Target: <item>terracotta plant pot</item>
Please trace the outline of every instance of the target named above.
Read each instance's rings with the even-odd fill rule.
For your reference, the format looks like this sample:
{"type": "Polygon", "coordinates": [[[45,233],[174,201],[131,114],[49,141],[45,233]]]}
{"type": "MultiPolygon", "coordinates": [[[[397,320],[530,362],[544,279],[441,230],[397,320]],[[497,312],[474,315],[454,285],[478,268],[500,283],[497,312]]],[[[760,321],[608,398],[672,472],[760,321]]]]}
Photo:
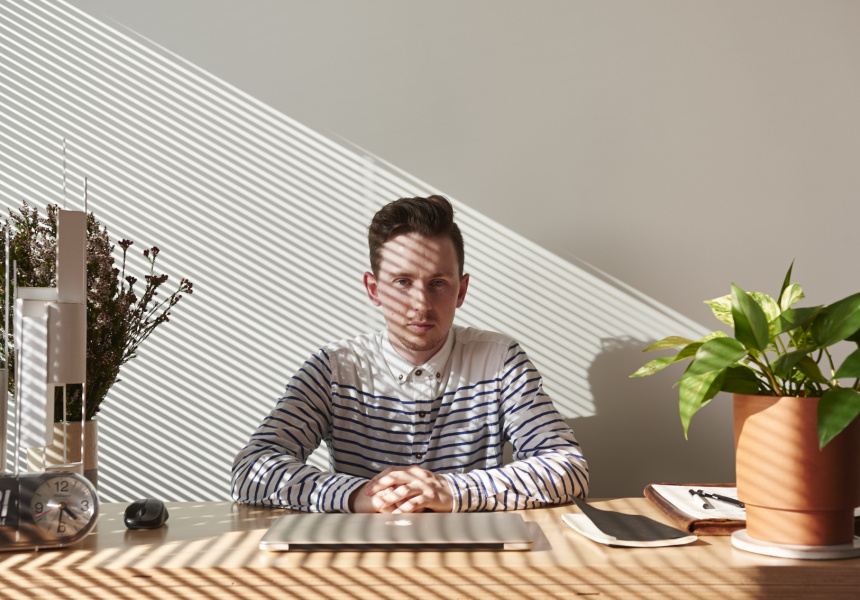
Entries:
{"type": "Polygon", "coordinates": [[[817,398],[778,397],[734,395],[734,426],[738,496],[746,505],[748,536],[762,542],[808,546],[828,546],[851,543],[854,538],[854,508],[860,505],[860,420],[856,420],[820,451],[817,432],[817,398]]]}

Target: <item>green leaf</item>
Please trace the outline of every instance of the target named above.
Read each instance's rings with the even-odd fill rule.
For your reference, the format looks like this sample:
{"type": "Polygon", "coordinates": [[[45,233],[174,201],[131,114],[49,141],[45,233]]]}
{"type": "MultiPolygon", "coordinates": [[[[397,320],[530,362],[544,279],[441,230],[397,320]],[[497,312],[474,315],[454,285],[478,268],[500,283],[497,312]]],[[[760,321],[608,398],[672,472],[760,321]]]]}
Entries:
{"type": "Polygon", "coordinates": [[[704,343],[712,339],[721,338],[725,338],[729,336],[722,330],[717,330],[698,340],[698,342],[704,343]]]}
{"type": "Polygon", "coordinates": [[[735,338],[748,348],[760,351],[764,351],[768,344],[768,321],[763,310],[751,296],[733,283],[732,288],[732,313],[735,331],[735,338]]]}
{"type": "Polygon", "coordinates": [[[720,371],[734,365],[748,355],[747,349],[738,341],[732,338],[725,337],[712,339],[704,343],[697,351],[694,360],[681,378],[693,377],[716,371],[720,371]]]}
{"type": "Polygon", "coordinates": [[[854,335],[860,328],[860,293],[857,293],[822,309],[813,322],[811,332],[814,338],[820,346],[827,347],[854,335]]]}
{"type": "Polygon", "coordinates": [[[686,378],[681,381],[679,395],[679,410],[685,438],[688,438],[688,429],[692,416],[710,400],[714,397],[719,390],[724,376],[724,372],[711,372],[703,375],[686,378]]]}
{"type": "Polygon", "coordinates": [[[805,297],[805,296],[800,285],[795,283],[790,285],[787,289],[783,291],[780,297],[779,306],[782,311],[788,310],[797,302],[805,297]]]}
{"type": "Polygon", "coordinates": [[[694,357],[699,349],[703,344],[705,342],[699,341],[690,344],[680,350],[676,356],[676,360],[681,360],[694,357]]]}
{"type": "Polygon", "coordinates": [[[699,349],[706,341],[719,338],[728,338],[724,331],[715,331],[698,341],[694,342],[682,337],[676,336],[669,337],[656,343],[644,351],[655,349],[676,347],[680,343],[688,343],[673,357],[665,357],[653,360],[645,364],[628,377],[642,377],[654,374],[672,364],[694,357],[699,349]]]}
{"type": "Polygon", "coordinates": [[[848,378],[860,378],[860,347],[848,356],[837,370],[835,374],[835,379],[848,378]]]}
{"type": "Polygon", "coordinates": [[[808,356],[808,354],[817,348],[806,348],[780,355],[772,364],[772,370],[775,375],[780,378],[785,379],[789,378],[792,370],[799,361],[808,356]]]}
{"type": "Polygon", "coordinates": [[[645,352],[656,350],[669,349],[693,343],[693,340],[679,336],[669,336],[653,344],[644,350],[642,351],[645,352]]]}
{"type": "Polygon", "coordinates": [[[765,315],[766,319],[769,323],[775,320],[781,313],[779,306],[773,298],[768,294],[757,292],[751,292],[749,294],[761,308],[765,315]]]}
{"type": "Polygon", "coordinates": [[[797,348],[817,348],[821,351],[821,348],[813,337],[810,332],[811,322],[809,321],[789,332],[790,338],[790,347],[797,348]]]}
{"type": "Polygon", "coordinates": [[[704,302],[709,305],[715,317],[724,323],[734,328],[734,323],[731,310],[731,295],[726,295],[721,297],[706,301],[704,302]]]}
{"type": "MultiPolygon", "coordinates": [[[[790,285],[791,275],[793,268],[794,260],[792,260],[784,279],[780,292],[779,299],[779,303],[782,307],[786,291],[790,285]]],[[[784,307],[784,309],[790,307],[790,305],[784,307]]]]}
{"type": "Polygon", "coordinates": [[[701,346],[709,340],[728,337],[726,333],[721,331],[715,331],[701,339],[686,346],[679,351],[676,357],[676,360],[682,360],[688,358],[694,357],[701,346]]]}
{"type": "Polygon", "coordinates": [[[736,394],[757,394],[760,390],[759,378],[755,371],[744,365],[739,365],[727,368],[725,374],[724,380],[721,387],[721,391],[736,394]]]}
{"type": "Polygon", "coordinates": [[[834,388],[824,393],[820,398],[817,410],[818,416],[818,435],[821,449],[834,438],[860,414],[860,393],[851,388],[834,388]]]}
{"type": "Polygon", "coordinates": [[[651,375],[659,371],[676,362],[676,357],[669,356],[671,357],[663,357],[650,361],[641,367],[635,372],[629,376],[630,378],[637,377],[642,377],[651,375]]]}
{"type": "Polygon", "coordinates": [[[817,363],[810,356],[805,356],[797,362],[797,366],[801,373],[813,382],[824,385],[824,384],[828,384],[828,380],[823,376],[817,363]]]}
{"type": "Polygon", "coordinates": [[[820,305],[815,307],[806,307],[795,309],[787,309],[781,313],[775,322],[775,326],[773,332],[774,336],[790,331],[807,324],[822,309],[820,305]]]}

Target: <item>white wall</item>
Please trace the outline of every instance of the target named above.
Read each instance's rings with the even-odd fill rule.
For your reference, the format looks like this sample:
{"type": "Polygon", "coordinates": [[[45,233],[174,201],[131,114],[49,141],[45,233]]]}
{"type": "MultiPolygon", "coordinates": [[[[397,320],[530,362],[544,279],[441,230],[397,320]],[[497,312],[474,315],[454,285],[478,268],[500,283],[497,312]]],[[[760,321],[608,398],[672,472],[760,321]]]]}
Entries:
{"type": "Polygon", "coordinates": [[[859,170],[860,4],[853,2],[722,1],[394,1],[75,0],[68,4],[9,0],[0,7],[3,95],[0,99],[0,201],[58,201],[59,138],[68,136],[71,185],[90,177],[92,210],[111,226],[111,234],[162,247],[165,272],[191,278],[198,289],[125,373],[102,412],[102,491],[110,500],[157,494],[167,499],[226,498],[229,460],[273,402],[291,372],[319,344],[379,325],[358,287],[364,264],[363,230],[375,207],[399,194],[438,190],[453,199],[467,230],[467,260],[474,279],[460,322],[508,330],[522,339],[590,458],[595,496],[638,495],[649,481],[733,479],[729,402],[721,397],[694,419],[688,442],[680,432],[672,373],[640,381],[626,378],[646,358],[638,351],[656,337],[717,327],[702,300],[726,294],[732,281],[748,289],[776,293],[791,259],[811,302],[829,302],[856,291],[859,170]]]}

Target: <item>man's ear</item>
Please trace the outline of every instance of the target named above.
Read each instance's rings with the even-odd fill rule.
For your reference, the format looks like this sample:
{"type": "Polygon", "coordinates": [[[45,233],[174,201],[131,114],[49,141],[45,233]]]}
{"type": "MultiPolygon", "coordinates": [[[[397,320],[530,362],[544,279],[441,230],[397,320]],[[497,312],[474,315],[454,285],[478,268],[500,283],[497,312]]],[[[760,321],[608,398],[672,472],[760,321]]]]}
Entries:
{"type": "Polygon", "coordinates": [[[382,305],[378,295],[378,285],[375,276],[370,272],[365,272],[363,278],[364,284],[368,297],[373,305],[378,306],[382,305]]]}
{"type": "Polygon", "coordinates": [[[469,275],[465,274],[462,278],[460,284],[456,306],[457,308],[461,307],[464,301],[466,294],[468,286],[469,280],[469,275]]]}

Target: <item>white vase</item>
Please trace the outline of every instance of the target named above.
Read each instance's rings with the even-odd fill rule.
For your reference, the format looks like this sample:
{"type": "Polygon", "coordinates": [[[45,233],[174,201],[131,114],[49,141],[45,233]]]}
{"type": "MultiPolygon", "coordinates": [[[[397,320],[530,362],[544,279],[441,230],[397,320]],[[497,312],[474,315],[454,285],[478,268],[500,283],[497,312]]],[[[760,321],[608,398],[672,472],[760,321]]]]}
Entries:
{"type": "MultiPolygon", "coordinates": [[[[44,454],[42,448],[27,449],[27,471],[38,471],[51,469],[66,464],[81,462],[81,421],[74,421],[65,423],[54,423],[54,439],[52,444],[46,448],[44,454]],[[64,452],[64,441],[67,435],[68,441],[64,452]]],[[[98,424],[96,420],[85,421],[84,434],[84,446],[83,475],[98,489],[98,424]]]]}

